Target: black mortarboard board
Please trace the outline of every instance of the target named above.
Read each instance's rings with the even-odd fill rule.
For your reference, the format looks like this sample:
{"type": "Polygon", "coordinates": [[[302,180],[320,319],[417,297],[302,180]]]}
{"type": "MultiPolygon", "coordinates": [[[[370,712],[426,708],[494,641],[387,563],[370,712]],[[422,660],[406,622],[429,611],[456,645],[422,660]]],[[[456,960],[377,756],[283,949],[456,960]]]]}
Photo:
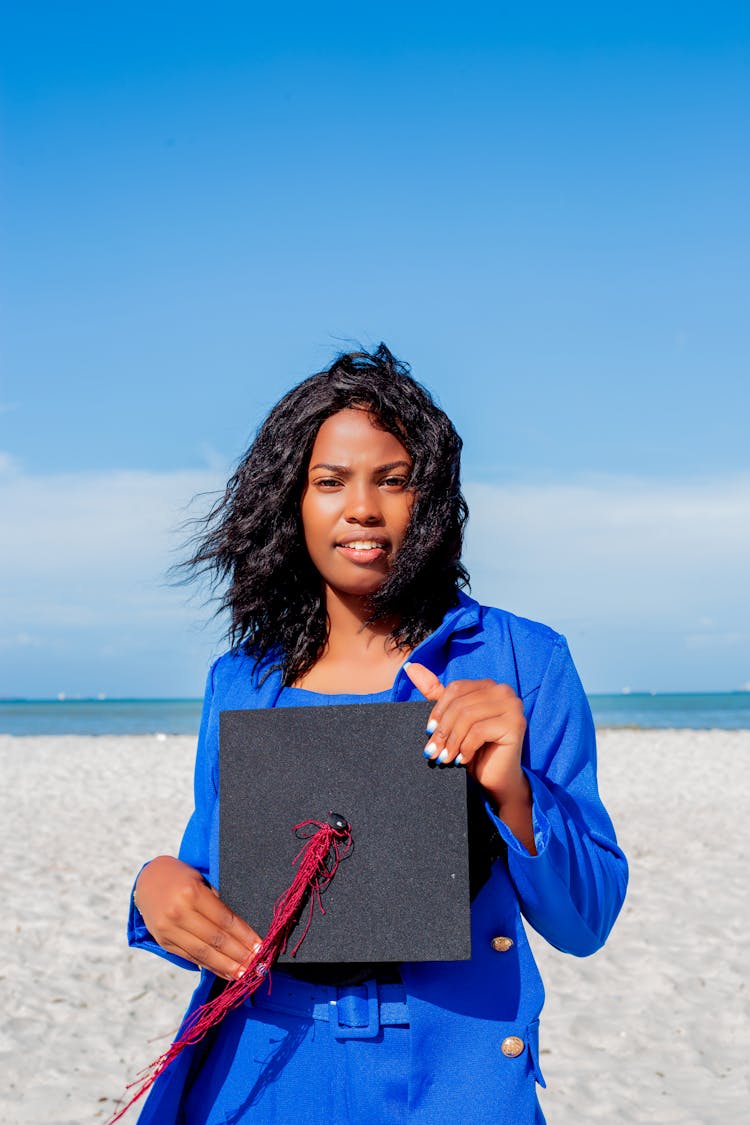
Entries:
{"type": "MultiPolygon", "coordinates": [[[[324,819],[333,811],[348,820],[355,845],[323,895],[324,916],[316,910],[308,933],[294,960],[298,962],[370,962],[468,959],[471,955],[470,910],[465,769],[433,766],[424,759],[425,729],[432,703],[376,703],[221,712],[220,725],[220,895],[228,905],[263,936],[271,920],[276,899],[289,887],[296,869],[291,863],[303,844],[292,831],[298,822],[324,819]]],[[[307,924],[307,907],[287,946],[291,951],[307,924]]]]}

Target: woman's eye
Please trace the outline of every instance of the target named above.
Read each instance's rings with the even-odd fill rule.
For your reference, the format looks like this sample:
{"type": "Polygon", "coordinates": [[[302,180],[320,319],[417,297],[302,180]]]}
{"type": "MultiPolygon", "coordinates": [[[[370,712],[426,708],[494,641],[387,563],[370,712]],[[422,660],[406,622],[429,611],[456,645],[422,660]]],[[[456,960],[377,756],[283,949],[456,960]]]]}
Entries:
{"type": "Polygon", "coordinates": [[[405,476],[389,476],[382,481],[383,485],[394,488],[398,487],[402,488],[407,486],[408,482],[408,478],[405,476]]]}
{"type": "Polygon", "coordinates": [[[340,481],[335,478],[323,478],[316,481],[317,486],[326,489],[330,489],[338,487],[341,483],[340,481]]]}

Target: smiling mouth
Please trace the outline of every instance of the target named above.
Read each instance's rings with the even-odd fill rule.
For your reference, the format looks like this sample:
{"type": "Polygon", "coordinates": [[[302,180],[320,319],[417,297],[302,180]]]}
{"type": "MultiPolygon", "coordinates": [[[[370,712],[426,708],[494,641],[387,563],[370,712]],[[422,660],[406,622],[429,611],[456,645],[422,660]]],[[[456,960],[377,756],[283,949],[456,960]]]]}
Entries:
{"type": "Polygon", "coordinates": [[[351,561],[361,564],[367,564],[381,560],[387,556],[388,546],[385,541],[362,538],[336,544],[336,549],[351,561]]]}
{"type": "Polygon", "coordinates": [[[353,540],[337,544],[337,546],[347,549],[359,551],[367,551],[375,549],[385,550],[385,543],[381,540],[376,540],[363,539],[359,540],[353,540]]]}

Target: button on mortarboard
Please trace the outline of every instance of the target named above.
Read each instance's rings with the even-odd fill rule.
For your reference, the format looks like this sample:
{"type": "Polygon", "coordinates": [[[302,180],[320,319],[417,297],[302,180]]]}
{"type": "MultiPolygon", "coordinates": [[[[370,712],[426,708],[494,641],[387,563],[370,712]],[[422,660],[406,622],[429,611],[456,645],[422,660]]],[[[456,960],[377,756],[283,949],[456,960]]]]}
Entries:
{"type": "Polygon", "coordinates": [[[332,812],[328,814],[327,823],[338,831],[345,831],[350,827],[347,819],[340,814],[332,812]]]}

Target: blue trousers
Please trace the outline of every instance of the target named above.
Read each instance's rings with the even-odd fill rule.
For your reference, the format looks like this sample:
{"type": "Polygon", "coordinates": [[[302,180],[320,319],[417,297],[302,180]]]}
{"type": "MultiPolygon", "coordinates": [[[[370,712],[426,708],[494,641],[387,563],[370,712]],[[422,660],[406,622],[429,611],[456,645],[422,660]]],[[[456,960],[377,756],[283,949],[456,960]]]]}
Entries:
{"type": "Polygon", "coordinates": [[[398,1003],[399,986],[381,986],[379,997],[374,985],[348,989],[309,988],[309,1003],[304,1002],[304,987],[279,974],[273,979],[270,997],[263,988],[253,1004],[243,1005],[226,1016],[202,1066],[192,1082],[183,1102],[185,1125],[232,1125],[245,1121],[258,1125],[373,1125],[394,1125],[407,1121],[411,1036],[398,1003]]]}

